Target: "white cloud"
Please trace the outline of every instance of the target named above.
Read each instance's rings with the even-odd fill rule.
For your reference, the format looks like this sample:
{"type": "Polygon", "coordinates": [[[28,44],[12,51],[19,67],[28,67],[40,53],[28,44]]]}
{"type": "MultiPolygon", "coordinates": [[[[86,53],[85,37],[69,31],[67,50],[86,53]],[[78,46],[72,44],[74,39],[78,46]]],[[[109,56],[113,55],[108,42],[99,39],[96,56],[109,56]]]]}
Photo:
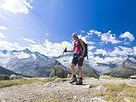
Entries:
{"type": "Polygon", "coordinates": [[[28,42],[29,43],[36,44],[36,42],[34,40],[26,38],[23,38],[23,40],[28,42]]]}
{"type": "Polygon", "coordinates": [[[60,42],[62,43],[53,43],[47,40],[46,39],[43,45],[45,47],[46,51],[46,55],[52,56],[56,56],[61,55],[65,48],[66,47],[68,48],[66,49],[72,50],[72,44],[66,41],[60,42]]]}
{"type": "Polygon", "coordinates": [[[99,36],[103,33],[100,32],[95,30],[91,30],[88,32],[88,36],[89,34],[90,36],[94,34],[98,35],[99,36]]]}
{"type": "Polygon", "coordinates": [[[97,49],[95,53],[96,54],[98,54],[107,55],[107,51],[106,51],[102,49],[97,49]]]}
{"type": "Polygon", "coordinates": [[[5,17],[4,16],[0,14],[0,19],[5,19],[5,17]]]}
{"type": "Polygon", "coordinates": [[[108,53],[112,56],[121,55],[121,56],[132,55],[133,53],[133,49],[131,48],[120,46],[119,47],[115,47],[113,51],[108,53]]]}
{"type": "Polygon", "coordinates": [[[97,47],[93,46],[88,46],[88,56],[91,57],[94,55],[92,51],[92,50],[97,47]]]}
{"type": "Polygon", "coordinates": [[[30,9],[34,9],[33,8],[30,4],[31,3],[26,0],[2,0],[4,1],[0,3],[1,4],[0,7],[5,10],[11,12],[15,14],[21,13],[26,14],[28,14],[30,9]]]}
{"type": "Polygon", "coordinates": [[[95,34],[96,35],[101,38],[102,41],[106,43],[110,43],[109,42],[113,44],[117,44],[122,42],[118,40],[117,41],[115,34],[111,34],[111,31],[106,32],[108,33],[104,33],[94,30],[90,30],[88,33],[89,36],[91,36],[95,34]]]}
{"type": "Polygon", "coordinates": [[[2,33],[0,31],[0,39],[5,39],[7,37],[2,33]]]}
{"type": "Polygon", "coordinates": [[[0,30],[7,30],[8,28],[4,26],[0,26],[0,30]]]}
{"type": "Polygon", "coordinates": [[[25,48],[19,45],[19,44],[15,42],[13,43],[6,41],[0,41],[0,49],[3,50],[21,50],[25,48]]]}
{"type": "Polygon", "coordinates": [[[110,30],[108,33],[101,34],[101,40],[107,43],[110,42],[113,44],[117,44],[121,42],[122,41],[117,40],[115,36],[116,35],[110,34],[110,30]]]}
{"type": "Polygon", "coordinates": [[[90,51],[94,49],[95,48],[97,47],[94,46],[88,46],[88,51],[90,51]]]}
{"type": "Polygon", "coordinates": [[[133,36],[134,35],[129,32],[126,32],[122,34],[121,33],[120,38],[127,38],[131,41],[134,41],[135,39],[135,37],[133,36]]]}
{"type": "Polygon", "coordinates": [[[65,41],[58,43],[53,43],[47,40],[46,39],[44,43],[36,43],[38,42],[33,43],[30,41],[33,41],[29,39],[29,41],[27,38],[27,40],[29,43],[30,45],[26,48],[28,48],[32,51],[37,51],[47,56],[57,56],[61,55],[65,48],[66,46],[68,50],[72,50],[72,44],[66,41],[65,41]]]}

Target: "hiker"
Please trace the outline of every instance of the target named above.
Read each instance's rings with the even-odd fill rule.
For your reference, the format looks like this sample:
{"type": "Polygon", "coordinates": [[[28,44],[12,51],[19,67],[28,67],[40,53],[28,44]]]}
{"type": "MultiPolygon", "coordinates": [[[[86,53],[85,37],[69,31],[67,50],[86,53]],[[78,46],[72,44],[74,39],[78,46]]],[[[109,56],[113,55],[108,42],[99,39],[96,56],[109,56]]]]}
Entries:
{"type": "Polygon", "coordinates": [[[73,34],[74,44],[74,46],[72,51],[68,51],[66,48],[64,52],[73,52],[73,57],[71,65],[71,70],[73,77],[72,75],[72,80],[69,82],[72,83],[76,82],[76,85],[82,85],[83,83],[83,73],[82,69],[84,58],[85,50],[85,46],[83,45],[85,45],[83,41],[82,40],[78,38],[77,34],[73,34]],[[75,70],[75,67],[78,63],[79,76],[79,80],[77,81],[75,70]]]}

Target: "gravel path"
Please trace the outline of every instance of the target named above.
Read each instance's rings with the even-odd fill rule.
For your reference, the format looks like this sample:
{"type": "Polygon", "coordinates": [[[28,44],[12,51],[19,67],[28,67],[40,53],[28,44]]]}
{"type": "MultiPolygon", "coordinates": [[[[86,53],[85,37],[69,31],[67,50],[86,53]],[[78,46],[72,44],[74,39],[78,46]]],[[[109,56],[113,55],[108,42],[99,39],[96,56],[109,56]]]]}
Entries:
{"type": "Polygon", "coordinates": [[[20,85],[3,88],[0,89],[0,102],[35,102],[40,99],[52,99],[67,100],[75,102],[107,102],[102,98],[104,97],[95,97],[93,96],[95,92],[100,91],[104,91],[107,89],[103,87],[103,84],[124,84],[132,85],[136,86],[136,80],[132,80],[126,79],[122,80],[118,80],[100,79],[100,80],[92,78],[86,78],[84,81],[84,85],[80,86],[69,84],[69,81],[65,80],[67,81],[58,78],[58,79],[54,80],[56,81],[44,83],[44,82],[31,83],[31,84],[20,85]]]}

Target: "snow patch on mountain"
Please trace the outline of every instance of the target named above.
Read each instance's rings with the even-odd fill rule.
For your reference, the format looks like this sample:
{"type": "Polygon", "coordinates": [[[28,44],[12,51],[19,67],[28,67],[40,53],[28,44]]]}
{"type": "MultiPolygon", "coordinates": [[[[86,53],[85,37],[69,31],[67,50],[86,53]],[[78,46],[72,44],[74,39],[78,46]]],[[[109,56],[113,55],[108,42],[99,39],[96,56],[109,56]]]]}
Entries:
{"type": "Polygon", "coordinates": [[[29,58],[31,56],[29,54],[22,52],[18,52],[20,53],[16,53],[15,56],[21,59],[25,58],[29,58]]]}
{"type": "MultiPolygon", "coordinates": [[[[40,52],[32,52],[28,49],[24,49],[26,50],[16,51],[17,50],[12,51],[8,51],[4,50],[5,51],[0,51],[0,66],[2,66],[8,69],[9,70],[10,70],[17,73],[31,76],[49,76],[50,72],[51,72],[51,68],[55,66],[58,61],[56,59],[52,58],[50,58],[44,55],[39,53],[40,52]]],[[[58,62],[58,66],[61,68],[66,69],[64,66],[59,63],[58,62]]]]}

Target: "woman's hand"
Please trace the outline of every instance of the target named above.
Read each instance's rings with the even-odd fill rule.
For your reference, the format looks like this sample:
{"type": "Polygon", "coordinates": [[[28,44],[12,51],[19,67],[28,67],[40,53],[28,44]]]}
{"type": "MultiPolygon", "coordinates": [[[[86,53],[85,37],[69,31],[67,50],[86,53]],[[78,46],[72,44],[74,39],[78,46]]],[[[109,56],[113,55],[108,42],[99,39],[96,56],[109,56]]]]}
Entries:
{"type": "Polygon", "coordinates": [[[81,55],[80,58],[83,58],[85,56],[81,55]]]}
{"type": "Polygon", "coordinates": [[[62,52],[66,53],[67,52],[67,48],[64,48],[66,49],[62,52]]]}

